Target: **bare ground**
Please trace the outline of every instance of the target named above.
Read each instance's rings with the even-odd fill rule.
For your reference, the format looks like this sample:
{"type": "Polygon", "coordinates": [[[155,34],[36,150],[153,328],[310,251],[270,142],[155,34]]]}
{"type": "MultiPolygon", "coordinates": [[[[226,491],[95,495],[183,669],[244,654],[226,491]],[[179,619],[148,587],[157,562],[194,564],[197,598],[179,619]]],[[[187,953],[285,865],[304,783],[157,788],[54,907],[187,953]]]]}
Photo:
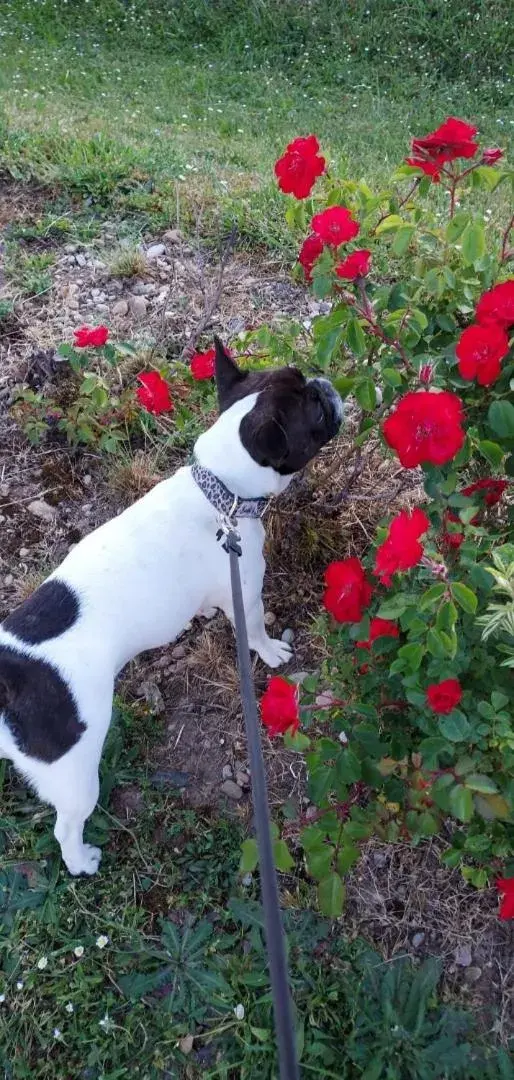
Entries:
{"type": "MultiPolygon", "coordinates": [[[[116,242],[116,223],[106,223],[94,247],[61,244],[56,250],[52,288],[37,299],[17,295],[16,283],[0,278],[0,295],[14,300],[14,314],[1,323],[0,358],[0,619],[28,594],[83,535],[124,507],[179,464],[179,457],[158,460],[150,446],[137,449],[123,483],[101,455],[56,444],[31,448],[11,417],[9,409],[13,385],[28,378],[45,390],[57,377],[54,350],[80,323],[105,321],[119,338],[166,348],[174,357],[193,343],[201,322],[225,335],[288,315],[304,320],[317,311],[311,299],[271,260],[252,261],[238,253],[228,258],[216,313],[205,319],[218,296],[219,266],[177,233],[144,238],[146,244],[164,242],[165,250],[137,280],[115,278],[108,269],[116,242]],[[42,520],[27,508],[37,499],[50,506],[49,520],[42,520]],[[147,301],[139,316],[132,311],[134,294],[147,301]]],[[[348,906],[340,925],[345,932],[366,935],[387,958],[400,953],[440,955],[444,963],[446,992],[472,1003],[502,1039],[513,1033],[513,925],[498,922],[495,890],[478,893],[440,863],[438,852],[445,841],[435,840],[413,848],[369,842],[348,881],[348,906]]],[[[287,498],[268,517],[268,570],[264,597],[273,636],[288,628],[294,632],[294,656],[289,673],[319,668],[323,648],[308,629],[319,609],[323,568],[329,560],[365,550],[381,517],[416,497],[417,478],[384,461],[372,441],[360,459],[347,460],[347,432],[318,461],[287,498]]],[[[163,722],[163,743],[152,750],[149,765],[163,780],[181,787],[181,798],[192,806],[218,805],[251,821],[251,801],[232,635],[220,614],[208,623],[194,622],[177,643],[131,663],[118,688],[128,698],[145,698],[163,722]],[[229,772],[244,792],[238,802],[230,802],[220,790],[229,772]]],[[[278,808],[286,797],[305,810],[304,779],[301,758],[264,739],[271,803],[278,808]]],[[[0,191],[0,229],[17,217],[38,219],[46,196],[10,186],[0,191]]],[[[115,794],[116,813],[128,821],[137,819],[139,792],[120,788],[115,794]]],[[[257,692],[263,691],[268,675],[258,660],[254,665],[257,692]]],[[[296,900],[294,886],[286,900],[296,900]]]]}

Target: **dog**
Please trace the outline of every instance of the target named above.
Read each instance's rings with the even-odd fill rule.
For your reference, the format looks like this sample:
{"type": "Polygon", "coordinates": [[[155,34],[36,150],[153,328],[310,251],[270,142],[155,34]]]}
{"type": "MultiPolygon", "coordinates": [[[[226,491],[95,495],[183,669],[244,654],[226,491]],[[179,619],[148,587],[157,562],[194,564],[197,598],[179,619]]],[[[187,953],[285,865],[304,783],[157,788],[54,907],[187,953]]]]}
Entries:
{"type": "Polygon", "coordinates": [[[98,769],[104,741],[110,723],[115,677],[127,663],[141,652],[174,642],[194,615],[210,616],[219,608],[233,621],[229,559],[217,537],[221,513],[236,512],[242,550],[240,567],[249,645],[270,669],[290,660],[290,645],[270,638],[265,628],[262,589],[265,565],[263,554],[264,530],[260,516],[268,498],[284,491],[292,479],[338,431],[344,414],[341,399],[327,379],[307,378],[295,367],[250,372],[241,370],[216,339],[215,370],[220,416],[194,445],[195,465],[182,467],[129,508],[81,540],[43,584],[0,625],[0,757],[8,757],[41,798],[56,809],[55,833],[66,866],[71,875],[93,874],[100,864],[101,850],[83,842],[83,827],[98,801],[98,769]]]}

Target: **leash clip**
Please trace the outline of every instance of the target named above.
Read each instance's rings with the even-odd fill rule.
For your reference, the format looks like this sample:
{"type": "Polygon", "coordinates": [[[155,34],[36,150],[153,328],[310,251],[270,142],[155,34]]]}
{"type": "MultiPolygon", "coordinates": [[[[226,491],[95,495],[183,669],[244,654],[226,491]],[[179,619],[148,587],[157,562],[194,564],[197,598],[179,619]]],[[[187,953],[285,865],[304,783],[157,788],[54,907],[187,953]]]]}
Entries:
{"type": "Polygon", "coordinates": [[[237,523],[237,519],[231,517],[237,508],[238,499],[236,498],[230,511],[225,514],[219,514],[218,519],[219,527],[216,534],[216,539],[218,542],[224,537],[222,545],[223,549],[226,553],[233,551],[240,557],[242,553],[240,544],[241,538],[235,527],[237,523]]]}

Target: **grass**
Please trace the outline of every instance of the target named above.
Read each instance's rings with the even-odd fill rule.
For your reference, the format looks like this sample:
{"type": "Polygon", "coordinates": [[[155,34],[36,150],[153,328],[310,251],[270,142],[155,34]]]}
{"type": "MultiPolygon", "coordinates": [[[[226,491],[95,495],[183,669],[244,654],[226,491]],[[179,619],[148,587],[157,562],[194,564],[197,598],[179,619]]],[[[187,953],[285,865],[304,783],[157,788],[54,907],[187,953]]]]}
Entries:
{"type": "Polygon", "coordinates": [[[410,134],[423,132],[453,111],[477,122],[486,143],[504,144],[512,138],[511,86],[506,47],[512,12],[507,2],[469,2],[470,15],[464,20],[460,5],[437,1],[432,19],[421,0],[404,10],[390,0],[356,4],[353,18],[341,15],[340,5],[320,0],[297,17],[290,3],[248,4],[225,0],[214,17],[209,5],[200,6],[194,18],[186,3],[162,4],[149,15],[142,4],[99,3],[57,12],[47,0],[36,4],[12,1],[3,5],[3,55],[0,70],[0,95],[6,118],[2,152],[4,164],[14,176],[60,185],[75,198],[79,195],[92,209],[113,200],[117,211],[128,218],[182,225],[203,209],[202,231],[207,233],[237,224],[246,243],[289,250],[283,219],[283,200],[273,183],[272,166],[277,155],[294,134],[315,130],[328,154],[344,173],[363,177],[378,187],[407,152],[410,134]]]}
{"type": "MultiPolygon", "coordinates": [[[[62,872],[51,830],[51,813],[41,809],[4,770],[0,827],[0,1065],[7,1080],[36,1076],[44,1080],[66,1074],[96,1080],[119,1080],[124,1077],[258,1079],[275,1077],[273,1027],[256,880],[251,877],[244,886],[238,873],[239,845],[244,831],[237,817],[224,818],[182,808],[176,792],[145,766],[149,748],[159,735],[159,724],[147,713],[118,704],[103,761],[100,803],[88,827],[89,840],[103,845],[102,871],[96,878],[77,881],[62,872]]],[[[321,917],[297,908],[294,878],[282,878],[303,1075],[350,1080],[382,1058],[393,1080],[410,1080],[434,1056],[433,1045],[442,1037],[448,1059],[446,1077],[509,1077],[507,1054],[487,1049],[473,1033],[471,1020],[437,999],[438,965],[431,962],[417,970],[404,960],[385,965],[361,940],[346,941],[321,917]],[[401,1025],[401,1038],[391,1041],[391,1025],[401,1025]]],[[[438,1067],[422,1074],[440,1078],[438,1067]]]]}

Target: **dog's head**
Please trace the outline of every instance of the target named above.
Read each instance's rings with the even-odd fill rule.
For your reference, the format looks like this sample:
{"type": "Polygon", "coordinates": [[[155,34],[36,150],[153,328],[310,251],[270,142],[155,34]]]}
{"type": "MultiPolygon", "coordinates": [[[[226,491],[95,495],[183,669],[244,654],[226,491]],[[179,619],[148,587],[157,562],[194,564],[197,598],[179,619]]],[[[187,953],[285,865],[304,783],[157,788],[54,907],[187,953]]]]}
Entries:
{"type": "Polygon", "coordinates": [[[295,367],[290,366],[256,372],[241,371],[219,340],[215,338],[216,360],[216,379],[220,412],[225,412],[238,402],[248,399],[253,402],[239,422],[239,434],[242,445],[259,466],[271,468],[282,476],[289,476],[303,468],[338,431],[343,417],[343,403],[329,381],[323,378],[307,378],[295,367]]]}

